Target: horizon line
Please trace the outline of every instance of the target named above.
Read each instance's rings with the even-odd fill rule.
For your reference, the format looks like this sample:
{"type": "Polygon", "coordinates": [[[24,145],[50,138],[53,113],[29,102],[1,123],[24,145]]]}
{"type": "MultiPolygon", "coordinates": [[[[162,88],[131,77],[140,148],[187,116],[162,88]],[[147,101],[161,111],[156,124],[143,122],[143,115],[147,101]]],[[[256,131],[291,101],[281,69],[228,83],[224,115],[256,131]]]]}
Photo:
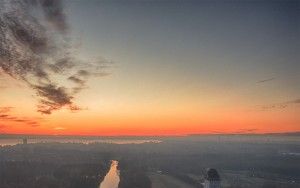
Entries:
{"type": "Polygon", "coordinates": [[[23,136],[31,137],[29,136],[36,137],[179,137],[198,136],[224,136],[229,135],[227,136],[234,135],[241,135],[245,136],[249,135],[299,135],[300,137],[300,131],[293,131],[289,132],[276,132],[256,133],[204,133],[184,134],[160,134],[154,135],[156,134],[150,135],[143,134],[137,135],[130,135],[126,134],[122,135],[123,134],[107,135],[92,135],[82,134],[84,135],[76,134],[23,134],[5,133],[0,133],[0,138],[3,136],[13,136],[11,137],[18,136],[23,136]]]}

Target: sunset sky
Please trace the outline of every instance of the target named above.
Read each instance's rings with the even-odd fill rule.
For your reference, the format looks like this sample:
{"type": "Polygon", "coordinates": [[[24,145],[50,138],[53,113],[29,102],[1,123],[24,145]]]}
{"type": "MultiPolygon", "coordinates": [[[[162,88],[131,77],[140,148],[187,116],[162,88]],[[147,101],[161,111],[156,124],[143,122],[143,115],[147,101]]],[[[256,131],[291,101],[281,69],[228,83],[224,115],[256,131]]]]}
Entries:
{"type": "MultiPolygon", "coordinates": [[[[109,1],[92,0],[88,1],[63,1],[58,10],[62,11],[66,29],[61,20],[49,16],[45,5],[27,5],[21,6],[10,3],[0,10],[0,23],[9,23],[1,28],[0,38],[10,42],[0,44],[0,49],[5,53],[11,43],[34,54],[28,61],[17,59],[12,60],[0,53],[0,121],[0,133],[26,134],[95,135],[177,135],[207,133],[259,133],[300,131],[300,3],[296,1],[164,1],[109,1]],[[25,39],[14,35],[16,25],[10,24],[11,18],[19,20],[21,24],[24,16],[36,16],[42,25],[40,30],[47,33],[46,37],[59,41],[54,44],[63,49],[68,46],[68,56],[72,53],[71,61],[81,69],[71,69],[50,73],[49,65],[53,65],[58,58],[50,60],[51,55],[26,46],[25,39]],[[51,79],[41,78],[34,66],[22,71],[16,68],[7,68],[7,64],[12,67],[32,63],[32,57],[36,58],[40,64],[45,63],[40,70],[47,72],[51,79]],[[68,99],[63,103],[45,93],[50,85],[57,91],[61,91],[59,87],[66,89],[68,99]],[[22,16],[18,15],[7,18],[6,13],[14,10],[14,6],[21,10],[22,16]],[[89,79],[77,80],[85,78],[84,71],[88,71],[89,79]],[[84,62],[100,62],[100,67],[95,63],[85,64],[84,62]],[[65,75],[72,75],[65,80],[65,75]],[[45,60],[39,59],[46,56],[45,60]]],[[[39,33],[30,31],[41,38],[39,33]]],[[[14,55],[17,52],[6,52],[14,55]]],[[[35,24],[32,29],[37,29],[35,24]]]]}

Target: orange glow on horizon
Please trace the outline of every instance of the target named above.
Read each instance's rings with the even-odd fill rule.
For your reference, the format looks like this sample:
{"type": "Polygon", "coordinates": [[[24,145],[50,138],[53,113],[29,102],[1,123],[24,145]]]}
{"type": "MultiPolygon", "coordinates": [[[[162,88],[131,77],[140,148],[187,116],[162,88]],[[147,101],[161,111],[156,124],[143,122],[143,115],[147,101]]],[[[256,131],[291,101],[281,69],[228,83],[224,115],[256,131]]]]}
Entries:
{"type": "MultiPolygon", "coordinates": [[[[91,108],[74,113],[64,109],[57,111],[50,115],[42,115],[36,112],[36,102],[34,98],[29,98],[33,93],[21,87],[12,89],[16,95],[0,95],[0,99],[6,99],[4,103],[0,106],[2,109],[0,123],[0,134],[24,134],[47,135],[75,135],[108,136],[128,135],[131,136],[160,136],[177,135],[200,134],[243,134],[285,132],[296,132],[300,131],[299,125],[300,119],[298,115],[300,112],[299,106],[291,106],[285,109],[263,110],[249,105],[246,100],[234,98],[232,100],[224,102],[216,102],[209,100],[199,100],[196,96],[192,95],[182,96],[182,98],[171,96],[152,99],[143,99],[139,101],[124,99],[117,100],[111,97],[102,97],[108,99],[100,103],[86,103],[91,108]],[[19,107],[10,108],[3,112],[5,106],[9,107],[10,105],[19,107]]],[[[96,101],[94,97],[90,97],[89,101],[96,101]]]]}

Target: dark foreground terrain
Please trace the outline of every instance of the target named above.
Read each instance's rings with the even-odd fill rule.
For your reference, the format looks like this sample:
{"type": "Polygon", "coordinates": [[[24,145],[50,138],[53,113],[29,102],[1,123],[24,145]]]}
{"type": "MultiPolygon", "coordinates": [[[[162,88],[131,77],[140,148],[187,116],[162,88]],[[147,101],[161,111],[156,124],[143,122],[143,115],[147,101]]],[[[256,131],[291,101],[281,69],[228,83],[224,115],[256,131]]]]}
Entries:
{"type": "Polygon", "coordinates": [[[108,170],[112,159],[119,161],[120,179],[119,188],[166,188],[170,187],[193,188],[201,188],[204,180],[205,169],[209,167],[215,168],[220,172],[222,188],[246,188],[250,187],[265,188],[295,188],[300,187],[300,150],[299,137],[281,137],[271,136],[267,137],[227,136],[210,137],[198,136],[189,137],[159,138],[162,143],[126,144],[114,144],[96,143],[92,144],[68,143],[46,143],[9,146],[0,147],[0,188],[97,188],[108,170]]]}
{"type": "Polygon", "coordinates": [[[1,148],[0,163],[0,187],[3,188],[83,188],[81,187],[90,188],[99,186],[99,182],[103,179],[109,167],[109,160],[106,159],[104,155],[98,154],[94,152],[87,152],[82,145],[64,144],[33,144],[31,145],[18,145],[10,147],[5,147],[1,148]]]}

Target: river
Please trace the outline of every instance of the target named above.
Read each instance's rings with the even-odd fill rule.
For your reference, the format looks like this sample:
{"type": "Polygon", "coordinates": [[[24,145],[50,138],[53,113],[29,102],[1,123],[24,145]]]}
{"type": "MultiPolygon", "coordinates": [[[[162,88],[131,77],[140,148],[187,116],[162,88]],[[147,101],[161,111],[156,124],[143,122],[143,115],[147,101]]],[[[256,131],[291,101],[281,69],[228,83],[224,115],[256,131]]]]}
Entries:
{"type": "Polygon", "coordinates": [[[101,183],[99,187],[100,188],[118,188],[119,180],[120,182],[119,174],[119,170],[117,169],[118,165],[118,161],[112,160],[109,172],[106,175],[104,179],[101,183]]]}

